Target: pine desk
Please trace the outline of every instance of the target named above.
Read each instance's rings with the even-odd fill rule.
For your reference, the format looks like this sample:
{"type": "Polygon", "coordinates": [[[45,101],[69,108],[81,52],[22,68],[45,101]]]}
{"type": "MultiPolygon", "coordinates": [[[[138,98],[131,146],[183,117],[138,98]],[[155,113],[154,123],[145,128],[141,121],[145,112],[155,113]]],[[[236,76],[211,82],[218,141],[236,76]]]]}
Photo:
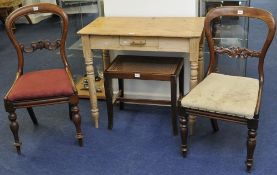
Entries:
{"type": "MultiPolygon", "coordinates": [[[[202,48],[204,21],[204,17],[100,17],[95,20],[83,28],[78,32],[81,36],[88,80],[90,100],[91,104],[91,114],[95,121],[95,127],[98,127],[99,111],[97,104],[97,100],[95,84],[92,49],[99,49],[103,50],[104,69],[110,64],[109,50],[143,51],[164,52],[184,52],[189,53],[190,69],[190,88],[193,88],[203,76],[203,57],[202,48]]],[[[190,117],[189,122],[190,126],[193,126],[195,122],[195,117],[190,117]]]]}

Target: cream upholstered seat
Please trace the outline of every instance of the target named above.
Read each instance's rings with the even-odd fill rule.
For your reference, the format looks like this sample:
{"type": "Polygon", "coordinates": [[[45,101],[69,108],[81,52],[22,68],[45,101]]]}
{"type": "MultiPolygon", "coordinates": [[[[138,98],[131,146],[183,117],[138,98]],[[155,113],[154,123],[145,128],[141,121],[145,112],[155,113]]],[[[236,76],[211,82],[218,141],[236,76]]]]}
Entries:
{"type": "MultiPolygon", "coordinates": [[[[262,95],[263,91],[264,75],[264,62],[267,51],[274,37],[276,30],[276,24],[272,14],[262,9],[252,7],[236,6],[224,6],[212,9],[206,14],[204,25],[205,35],[208,43],[210,56],[208,71],[204,80],[195,87],[179,101],[179,118],[181,138],[182,143],[181,148],[182,155],[186,157],[188,150],[188,126],[192,117],[189,116],[205,117],[211,119],[211,123],[214,131],[219,131],[217,121],[218,120],[246,125],[248,129],[247,144],[247,154],[245,163],[246,165],[247,171],[250,171],[253,165],[253,158],[256,145],[256,139],[259,122],[259,114],[262,95]],[[263,32],[267,32],[266,38],[261,50],[253,50],[247,47],[234,45],[228,46],[223,46],[222,43],[214,42],[215,32],[222,32],[215,27],[217,19],[221,19],[223,17],[237,17],[234,19],[238,19],[242,17],[254,20],[262,20],[266,25],[268,29],[263,32]],[[226,75],[218,73],[217,70],[218,64],[223,63],[217,59],[221,59],[217,55],[223,55],[228,56],[234,60],[237,59],[248,59],[248,57],[252,59],[258,59],[258,75],[257,79],[244,77],[226,75]]],[[[250,40],[256,38],[249,38],[250,40]]]]}
{"type": "Polygon", "coordinates": [[[183,107],[201,110],[206,111],[219,113],[231,115],[248,118],[248,119],[253,118],[256,106],[257,98],[258,100],[259,81],[253,78],[233,76],[215,73],[211,73],[198,85],[186,96],[182,99],[181,103],[183,107]]]}

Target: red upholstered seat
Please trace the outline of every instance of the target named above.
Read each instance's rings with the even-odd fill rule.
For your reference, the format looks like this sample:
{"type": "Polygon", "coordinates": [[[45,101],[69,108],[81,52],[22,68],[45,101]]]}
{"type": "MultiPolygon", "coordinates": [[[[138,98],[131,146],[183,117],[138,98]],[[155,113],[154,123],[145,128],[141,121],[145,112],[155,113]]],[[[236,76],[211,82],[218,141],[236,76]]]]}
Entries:
{"type": "Polygon", "coordinates": [[[61,96],[69,96],[74,94],[72,85],[68,76],[65,70],[63,69],[53,69],[49,70],[43,70],[39,71],[31,72],[24,74],[17,80],[15,85],[12,88],[7,98],[11,101],[15,101],[35,99],[54,97],[61,96]]]}

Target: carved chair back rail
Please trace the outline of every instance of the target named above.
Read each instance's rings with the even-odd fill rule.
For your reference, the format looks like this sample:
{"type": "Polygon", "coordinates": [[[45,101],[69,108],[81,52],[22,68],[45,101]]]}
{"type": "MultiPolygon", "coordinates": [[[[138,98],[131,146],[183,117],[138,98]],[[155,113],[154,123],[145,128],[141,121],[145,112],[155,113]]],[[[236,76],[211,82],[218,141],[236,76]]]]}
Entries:
{"type": "Polygon", "coordinates": [[[256,57],[260,58],[259,65],[259,69],[259,73],[264,72],[260,68],[263,68],[263,66],[265,55],[272,41],[275,34],[276,27],[274,18],[271,14],[271,13],[260,9],[254,8],[247,8],[236,6],[231,7],[233,8],[223,7],[221,8],[216,10],[211,14],[207,15],[204,23],[205,31],[208,43],[210,50],[210,63],[208,71],[208,74],[212,72],[215,72],[215,53],[223,54],[224,53],[231,57],[235,58],[239,58],[256,57]],[[261,51],[254,51],[246,48],[232,47],[230,48],[216,47],[214,42],[212,38],[212,32],[210,29],[211,24],[212,20],[216,18],[223,16],[234,16],[254,18],[259,19],[265,22],[268,28],[268,31],[266,39],[261,51]]]}
{"type": "Polygon", "coordinates": [[[11,13],[8,17],[6,21],[5,26],[7,30],[7,33],[10,39],[16,50],[18,57],[18,61],[19,65],[18,68],[18,73],[21,74],[23,73],[23,68],[22,70],[24,63],[23,52],[28,53],[36,50],[45,48],[50,50],[56,48],[56,49],[60,48],[59,52],[60,50],[61,57],[65,67],[68,67],[67,58],[66,59],[65,48],[65,43],[68,31],[68,19],[67,14],[63,11],[61,11],[61,8],[55,5],[51,5],[50,7],[48,3],[38,3],[40,4],[36,4],[25,6],[19,10],[16,10],[11,13]],[[25,16],[29,14],[47,13],[51,13],[50,12],[60,17],[62,26],[62,31],[61,36],[56,42],[44,41],[32,42],[31,44],[31,48],[27,47],[27,48],[21,43],[19,43],[16,39],[15,35],[13,32],[12,27],[15,21],[22,16],[25,16]]]}

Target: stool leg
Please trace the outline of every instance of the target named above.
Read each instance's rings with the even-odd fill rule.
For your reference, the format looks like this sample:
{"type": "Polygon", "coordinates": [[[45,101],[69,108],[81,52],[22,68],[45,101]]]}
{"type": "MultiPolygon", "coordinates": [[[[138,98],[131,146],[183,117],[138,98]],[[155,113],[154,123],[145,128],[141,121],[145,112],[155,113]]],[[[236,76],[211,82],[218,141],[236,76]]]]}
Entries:
{"type": "Polygon", "coordinates": [[[177,106],[177,87],[176,76],[171,76],[170,80],[171,86],[171,109],[172,121],[173,133],[174,135],[178,135],[177,122],[177,112],[176,114],[177,106]]]}
{"type": "Polygon", "coordinates": [[[212,127],[214,132],[217,132],[219,129],[218,124],[216,119],[210,119],[212,127]]]}
{"type": "Polygon", "coordinates": [[[5,19],[1,16],[0,15],[0,20],[3,24],[4,26],[5,24],[5,19]]]}
{"type": "MultiPolygon", "coordinates": [[[[122,79],[118,79],[119,92],[120,90],[121,92],[120,97],[122,97],[123,99],[124,95],[124,80],[122,79]]],[[[120,101],[119,104],[120,111],[121,110],[125,109],[124,108],[124,102],[120,101]]]]}
{"type": "Polygon", "coordinates": [[[106,101],[108,117],[108,129],[110,129],[110,131],[113,127],[113,110],[112,95],[113,97],[112,87],[111,87],[112,85],[111,78],[110,78],[106,76],[104,76],[104,83],[105,89],[106,101]]]}
{"type": "MultiPolygon", "coordinates": [[[[25,17],[29,23],[29,24],[33,24],[29,16],[27,15],[25,15],[25,17]]],[[[23,5],[24,4],[20,4],[19,7],[22,7],[23,5]]]]}
{"type": "Polygon", "coordinates": [[[27,15],[25,15],[25,17],[27,20],[29,24],[33,24],[29,16],[27,15]]]}
{"type": "Polygon", "coordinates": [[[179,74],[179,98],[182,98],[184,93],[184,66],[182,66],[182,68],[179,74]]]}

